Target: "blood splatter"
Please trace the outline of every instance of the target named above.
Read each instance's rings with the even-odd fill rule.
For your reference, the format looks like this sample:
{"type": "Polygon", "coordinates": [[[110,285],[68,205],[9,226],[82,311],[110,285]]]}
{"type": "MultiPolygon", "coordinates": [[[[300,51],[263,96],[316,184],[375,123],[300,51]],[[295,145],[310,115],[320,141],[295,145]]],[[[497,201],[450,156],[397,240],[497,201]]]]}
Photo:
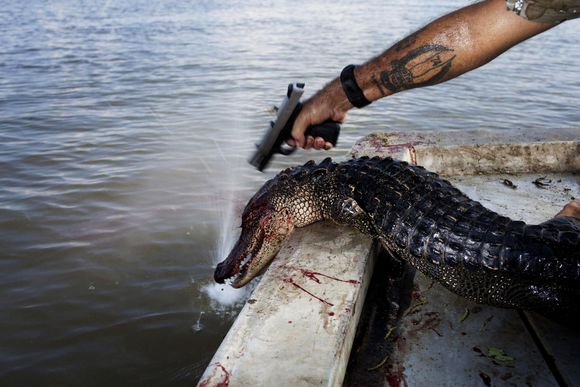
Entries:
{"type": "Polygon", "coordinates": [[[423,141],[409,141],[411,142],[397,144],[387,145],[386,148],[387,148],[391,151],[397,152],[402,151],[406,149],[413,149],[417,145],[425,144],[427,142],[423,141]]]}
{"type": "Polygon", "coordinates": [[[404,371],[404,367],[397,367],[397,369],[390,369],[386,375],[385,374],[389,387],[401,387],[401,385],[405,387],[409,387],[405,377],[404,371]]]}
{"type": "Polygon", "coordinates": [[[292,278],[286,278],[285,277],[284,282],[290,283],[292,285],[308,294],[312,297],[320,301],[321,302],[330,306],[334,306],[335,305],[315,295],[309,291],[305,289],[296,283],[294,282],[292,278]]]}
{"type": "Polygon", "coordinates": [[[303,275],[317,283],[320,283],[320,279],[316,276],[320,276],[328,278],[336,281],[348,283],[353,284],[358,284],[361,282],[358,280],[346,280],[331,276],[318,272],[316,272],[304,269],[300,269],[303,275]]]}
{"type": "Polygon", "coordinates": [[[214,369],[211,375],[210,375],[204,380],[199,383],[198,387],[206,387],[210,386],[214,387],[225,387],[229,386],[230,378],[230,374],[221,363],[215,363],[214,369]],[[216,381],[218,380],[213,380],[216,375],[218,368],[222,370],[222,380],[216,381]]]}

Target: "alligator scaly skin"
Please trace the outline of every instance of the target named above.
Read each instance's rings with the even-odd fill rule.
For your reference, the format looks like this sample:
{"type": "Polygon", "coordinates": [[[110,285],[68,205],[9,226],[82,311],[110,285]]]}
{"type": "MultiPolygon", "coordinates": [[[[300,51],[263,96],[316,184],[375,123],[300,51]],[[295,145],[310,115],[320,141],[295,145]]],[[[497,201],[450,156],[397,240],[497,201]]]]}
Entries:
{"type": "Polygon", "coordinates": [[[352,226],[380,240],[386,249],[397,258],[405,260],[428,276],[460,295],[479,303],[538,311],[548,315],[556,311],[577,314],[580,291],[580,220],[569,217],[556,217],[538,225],[528,225],[523,222],[511,220],[485,208],[480,203],[470,199],[447,181],[421,167],[390,159],[364,157],[337,164],[328,159],[317,165],[312,162],[281,173],[290,179],[310,179],[308,187],[320,196],[320,205],[324,218],[352,226]]]}

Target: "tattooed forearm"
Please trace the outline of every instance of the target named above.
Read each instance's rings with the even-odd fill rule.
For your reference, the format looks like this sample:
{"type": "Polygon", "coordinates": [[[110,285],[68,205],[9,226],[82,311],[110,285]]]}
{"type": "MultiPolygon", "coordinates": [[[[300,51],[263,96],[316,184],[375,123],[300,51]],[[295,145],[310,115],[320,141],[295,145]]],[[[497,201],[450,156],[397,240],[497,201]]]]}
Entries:
{"type": "Polygon", "coordinates": [[[417,32],[410,35],[398,42],[394,47],[394,48],[396,52],[400,52],[408,48],[412,45],[416,43],[417,39],[417,34],[421,32],[422,31],[417,31],[417,32]]]}
{"type": "Polygon", "coordinates": [[[391,61],[391,69],[383,71],[379,74],[379,79],[378,81],[373,73],[372,79],[375,85],[383,96],[387,95],[383,87],[393,92],[434,84],[441,80],[449,71],[456,56],[452,49],[436,44],[429,44],[413,49],[400,59],[391,61]]]}
{"type": "Polygon", "coordinates": [[[382,96],[386,96],[386,93],[381,84],[381,81],[378,80],[375,74],[372,74],[371,79],[373,83],[377,88],[380,92],[382,96]]]}

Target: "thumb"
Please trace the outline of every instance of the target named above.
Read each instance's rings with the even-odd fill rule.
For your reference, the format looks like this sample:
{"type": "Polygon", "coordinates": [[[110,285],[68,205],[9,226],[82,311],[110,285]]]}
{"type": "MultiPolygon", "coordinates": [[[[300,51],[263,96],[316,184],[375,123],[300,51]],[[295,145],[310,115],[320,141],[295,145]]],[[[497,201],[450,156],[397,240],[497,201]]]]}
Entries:
{"type": "Polygon", "coordinates": [[[341,124],[345,122],[347,118],[347,113],[343,111],[334,111],[331,119],[336,122],[341,123],[341,124]]]}

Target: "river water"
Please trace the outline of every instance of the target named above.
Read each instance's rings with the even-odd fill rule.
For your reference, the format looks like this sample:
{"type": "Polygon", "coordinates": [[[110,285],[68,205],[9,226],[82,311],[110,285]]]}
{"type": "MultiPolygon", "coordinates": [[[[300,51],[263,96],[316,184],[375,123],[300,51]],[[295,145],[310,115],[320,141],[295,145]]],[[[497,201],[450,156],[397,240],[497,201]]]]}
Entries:
{"type": "Polygon", "coordinates": [[[275,170],[313,158],[342,155],[358,137],[375,130],[435,130],[541,128],[580,127],[580,79],[579,22],[569,22],[510,51],[482,69],[438,87],[405,92],[351,114],[336,149],[326,154],[299,152],[291,158],[278,158],[266,175],[254,171],[246,161],[290,82],[305,81],[308,95],[337,74],[347,63],[361,63],[436,16],[467,3],[457,0],[409,2],[402,0],[336,1],[316,0],[307,2],[251,0],[207,1],[146,0],[108,1],[7,1],[0,8],[0,312],[0,386],[68,386],[191,385],[197,381],[238,311],[248,291],[235,292],[212,283],[213,266],[226,254],[245,201],[275,170]]]}

